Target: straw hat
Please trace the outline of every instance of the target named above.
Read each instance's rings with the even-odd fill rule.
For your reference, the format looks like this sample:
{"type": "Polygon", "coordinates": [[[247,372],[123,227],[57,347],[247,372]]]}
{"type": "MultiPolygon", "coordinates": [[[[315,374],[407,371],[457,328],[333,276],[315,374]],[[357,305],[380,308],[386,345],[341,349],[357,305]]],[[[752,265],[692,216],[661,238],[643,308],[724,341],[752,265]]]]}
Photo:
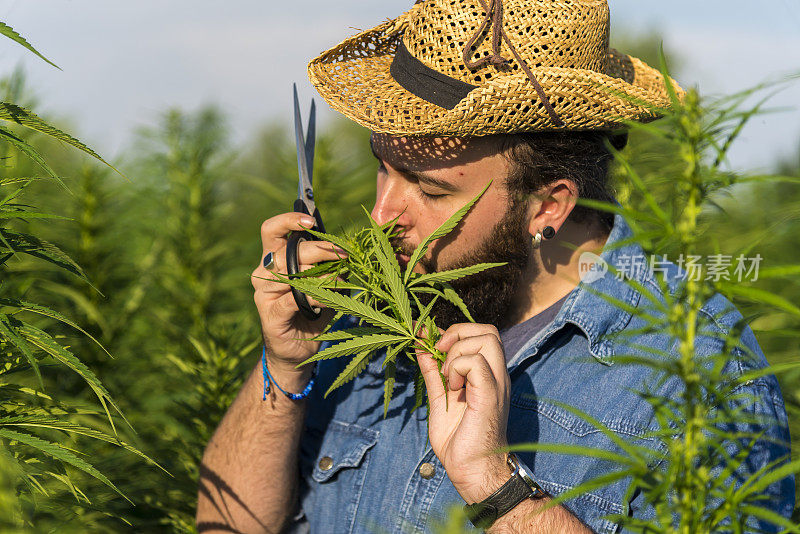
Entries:
{"type": "MultiPolygon", "coordinates": [[[[491,134],[554,130],[590,130],[618,128],[624,120],[648,121],[659,117],[659,109],[670,106],[669,94],[661,73],[638,59],[609,48],[609,11],[607,0],[421,0],[400,17],[353,36],[311,61],[308,68],[310,80],[332,108],[373,131],[395,135],[481,136],[491,134]]],[[[684,92],[672,81],[678,96],[684,92]]]]}

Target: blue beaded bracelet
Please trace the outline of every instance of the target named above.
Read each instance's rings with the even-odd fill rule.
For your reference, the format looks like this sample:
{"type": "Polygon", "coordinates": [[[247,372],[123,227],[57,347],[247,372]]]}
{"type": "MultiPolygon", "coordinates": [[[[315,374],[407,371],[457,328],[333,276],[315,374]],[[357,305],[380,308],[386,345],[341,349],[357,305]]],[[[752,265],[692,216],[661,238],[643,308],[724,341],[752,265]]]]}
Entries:
{"type": "Polygon", "coordinates": [[[313,388],[314,382],[314,378],[312,377],[309,383],[300,394],[287,392],[280,387],[270,373],[267,366],[266,353],[266,347],[262,345],[262,371],[264,382],[263,396],[262,400],[266,400],[267,396],[271,391],[271,385],[273,384],[287,397],[292,400],[301,400],[307,398],[313,388]]]}

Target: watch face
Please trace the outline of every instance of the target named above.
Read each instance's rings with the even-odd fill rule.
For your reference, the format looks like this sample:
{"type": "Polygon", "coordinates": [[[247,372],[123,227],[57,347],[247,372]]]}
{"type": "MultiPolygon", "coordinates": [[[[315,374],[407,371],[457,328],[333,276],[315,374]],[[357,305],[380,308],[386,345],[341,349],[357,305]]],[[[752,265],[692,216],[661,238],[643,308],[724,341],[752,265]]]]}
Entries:
{"type": "Polygon", "coordinates": [[[532,478],[525,468],[523,464],[519,463],[518,459],[515,456],[515,471],[519,476],[531,490],[530,498],[543,498],[546,494],[536,482],[532,478]]]}
{"type": "Polygon", "coordinates": [[[508,464],[512,471],[511,479],[520,479],[531,491],[531,498],[535,497],[537,493],[537,490],[541,491],[537,484],[532,479],[528,474],[523,465],[515,454],[509,452],[508,457],[508,464]]]}

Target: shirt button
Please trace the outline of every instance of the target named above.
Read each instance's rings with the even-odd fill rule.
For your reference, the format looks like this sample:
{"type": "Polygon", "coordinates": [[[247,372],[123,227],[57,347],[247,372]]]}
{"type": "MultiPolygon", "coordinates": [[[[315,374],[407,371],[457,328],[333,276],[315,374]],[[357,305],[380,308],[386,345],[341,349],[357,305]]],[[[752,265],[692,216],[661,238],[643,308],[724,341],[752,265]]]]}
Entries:
{"type": "Polygon", "coordinates": [[[425,479],[431,479],[435,474],[435,467],[431,463],[425,462],[419,467],[420,476],[425,479]]]}
{"type": "Polygon", "coordinates": [[[326,471],[330,470],[333,466],[333,462],[332,458],[328,456],[324,456],[319,460],[318,465],[321,471],[326,471]]]}

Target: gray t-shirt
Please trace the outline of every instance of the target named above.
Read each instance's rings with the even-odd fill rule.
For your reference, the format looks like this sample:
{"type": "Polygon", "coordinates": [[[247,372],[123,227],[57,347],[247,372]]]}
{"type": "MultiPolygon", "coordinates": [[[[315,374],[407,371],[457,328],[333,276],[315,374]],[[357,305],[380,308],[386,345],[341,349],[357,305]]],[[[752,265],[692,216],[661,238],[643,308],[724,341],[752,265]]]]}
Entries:
{"type": "Polygon", "coordinates": [[[505,354],[505,358],[507,362],[534,336],[551,322],[556,317],[568,295],[567,295],[549,307],[538,314],[516,325],[510,327],[499,332],[501,340],[503,344],[505,354]]]}

